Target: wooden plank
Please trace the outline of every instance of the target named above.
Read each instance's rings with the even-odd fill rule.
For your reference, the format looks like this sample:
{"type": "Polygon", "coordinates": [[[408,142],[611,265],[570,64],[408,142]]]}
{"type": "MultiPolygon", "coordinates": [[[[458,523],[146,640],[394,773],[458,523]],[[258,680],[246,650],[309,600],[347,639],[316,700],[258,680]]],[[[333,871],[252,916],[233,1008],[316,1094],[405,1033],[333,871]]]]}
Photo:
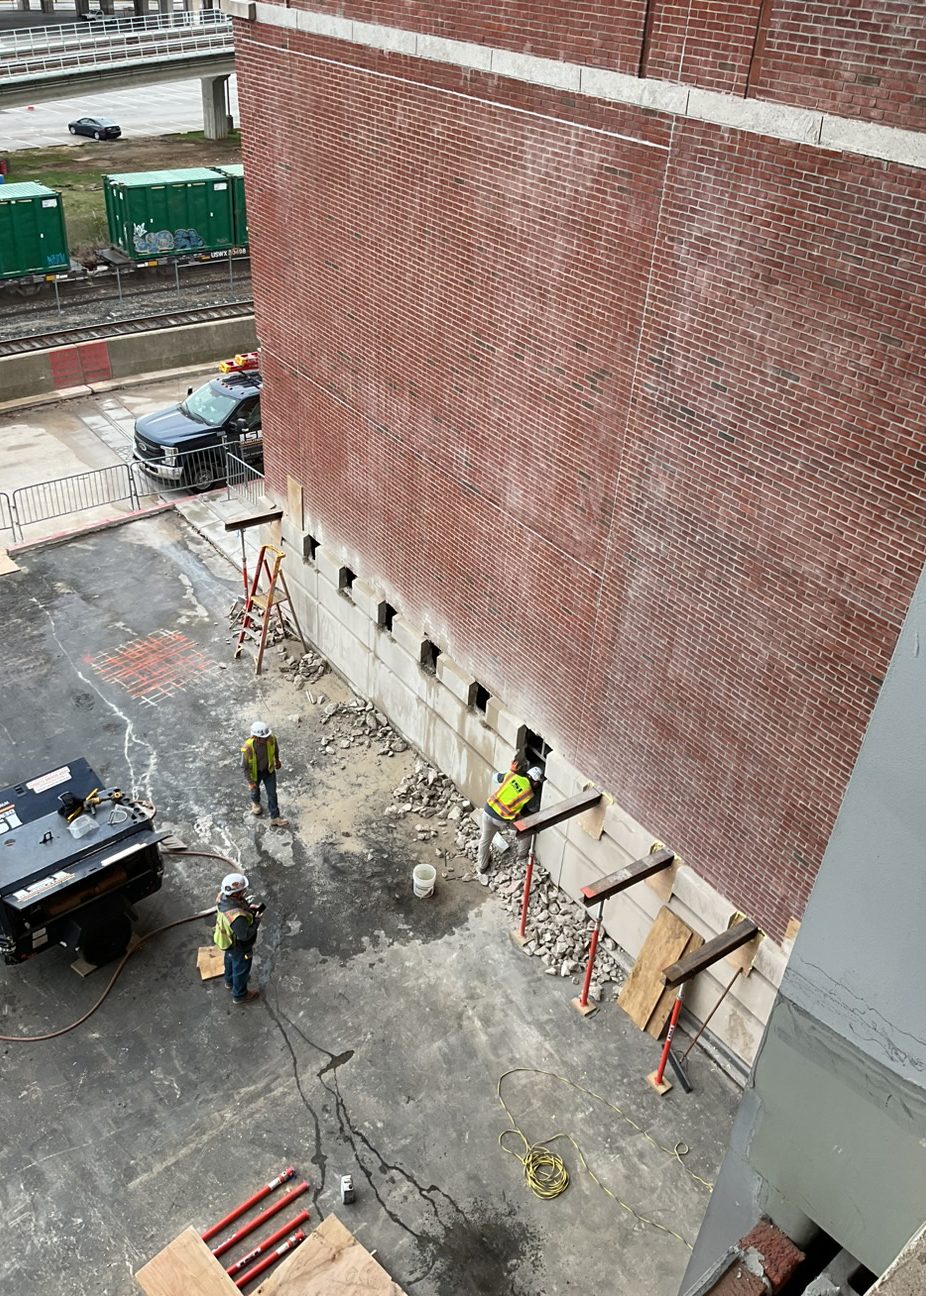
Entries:
{"type": "Polygon", "coordinates": [[[599,804],[604,794],[598,789],[590,788],[573,796],[515,822],[515,826],[518,837],[528,836],[571,818],[599,804]]]}
{"type": "Polygon", "coordinates": [[[650,1019],[664,991],[663,968],[669,963],[682,955],[693,933],[690,927],[666,907],[662,907],[639,954],[629,977],[621,991],[618,1001],[619,1005],[642,1030],[650,1019]]]}
{"type": "Polygon", "coordinates": [[[594,883],[582,888],[580,893],[583,902],[587,907],[600,902],[669,867],[675,859],[675,853],[667,848],[663,848],[594,883]]]}
{"type": "Polygon", "coordinates": [[[196,965],[203,981],[224,975],[224,953],[214,945],[198,948],[196,965]]]}
{"type": "Polygon", "coordinates": [[[750,941],[759,933],[757,924],[745,917],[729,929],[708,941],[699,949],[684,956],[676,955],[674,960],[663,968],[666,986],[676,986],[689,979],[750,941]]]}
{"type": "Polygon", "coordinates": [[[326,1218],[292,1254],[286,1257],[273,1274],[256,1289],[252,1296],[336,1296],[404,1296],[402,1290],[341,1222],[333,1215],[326,1218]]]}
{"type": "MultiPolygon", "coordinates": [[[[660,1039],[666,1027],[678,992],[676,988],[665,987],[644,1029],[655,1039],[660,1039]]],[[[699,933],[693,932],[682,953],[682,957],[691,953],[703,946],[703,939],[699,933]]]]}
{"type": "Polygon", "coordinates": [[[238,1296],[238,1290],[197,1232],[193,1228],[188,1228],[135,1274],[136,1280],[147,1296],[209,1296],[238,1296]]]}

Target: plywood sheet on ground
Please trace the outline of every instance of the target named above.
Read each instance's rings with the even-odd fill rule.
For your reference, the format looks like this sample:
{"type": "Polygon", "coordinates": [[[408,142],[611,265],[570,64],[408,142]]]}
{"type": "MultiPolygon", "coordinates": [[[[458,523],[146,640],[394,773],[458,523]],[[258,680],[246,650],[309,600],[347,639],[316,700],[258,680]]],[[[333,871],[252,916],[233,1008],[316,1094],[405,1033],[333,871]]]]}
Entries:
{"type": "Polygon", "coordinates": [[[650,1019],[664,993],[665,987],[661,971],[681,956],[693,934],[691,928],[665,906],[660,911],[642,947],[629,977],[621,991],[618,1001],[620,1006],[642,1030],[650,1019]]]}
{"type": "MultiPolygon", "coordinates": [[[[678,987],[665,987],[652,1013],[645,1026],[645,1030],[655,1039],[659,1039],[666,1027],[678,992],[678,987]]],[[[700,948],[703,944],[703,939],[698,933],[692,932],[681,954],[690,953],[700,948]]]]}
{"type": "Polygon", "coordinates": [[[214,945],[198,948],[197,957],[197,967],[203,980],[211,979],[224,975],[224,952],[214,945]]]}
{"type": "Polygon", "coordinates": [[[238,1296],[238,1290],[197,1232],[189,1227],[135,1274],[136,1280],[147,1296],[209,1296],[238,1296]]]}
{"type": "Polygon", "coordinates": [[[293,1253],[284,1260],[274,1274],[257,1288],[253,1296],[335,1296],[404,1296],[402,1290],[345,1226],[334,1216],[328,1216],[293,1253]]]}

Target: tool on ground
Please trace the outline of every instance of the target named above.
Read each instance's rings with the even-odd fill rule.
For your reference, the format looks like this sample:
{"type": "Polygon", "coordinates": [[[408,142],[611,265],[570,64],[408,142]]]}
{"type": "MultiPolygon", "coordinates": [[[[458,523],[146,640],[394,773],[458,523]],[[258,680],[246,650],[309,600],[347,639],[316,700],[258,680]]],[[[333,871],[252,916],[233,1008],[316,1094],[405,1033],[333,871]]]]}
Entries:
{"type": "Polygon", "coordinates": [[[285,1169],[277,1176],[265,1184],[250,1197],[244,1201],[219,1221],[201,1234],[204,1241],[209,1241],[254,1206],[268,1196],[284,1183],[294,1178],[296,1173],[295,1168],[290,1166],[285,1169]]]}
{"type": "Polygon", "coordinates": [[[352,1178],[350,1174],[341,1176],[340,1183],[340,1191],[342,1204],[352,1204],[355,1200],[355,1191],[352,1178]]]}
{"type": "Polygon", "coordinates": [[[724,989],[708,1015],[700,1026],[682,1055],[680,1061],[684,1062],[700,1039],[704,1031],[730,991],[743,969],[738,966],[729,982],[724,989]]]}
{"type": "Polygon", "coordinates": [[[581,1167],[601,1190],[637,1220],[677,1239],[690,1250],[692,1246],[680,1233],[638,1212],[603,1183],[591,1169],[580,1145],[570,1133],[559,1132],[541,1142],[531,1143],[518,1125],[502,1094],[503,1083],[508,1077],[518,1074],[542,1076],[556,1081],[604,1105],[661,1152],[677,1161],[688,1177],[709,1190],[713,1188],[712,1184],[688,1168],[683,1159],[690,1150],[684,1142],[678,1142],[671,1148],[661,1144],[617,1105],[599,1094],[559,1074],[536,1068],[514,1067],[502,1074],[497,1083],[497,1097],[509,1121],[509,1127],[498,1136],[499,1147],[520,1161],[529,1186],[536,1196],[548,1199],[558,1196],[569,1186],[569,1175],[562,1158],[550,1150],[550,1145],[561,1139],[567,1140],[576,1152],[581,1167]],[[506,1146],[505,1139],[511,1136],[518,1137],[523,1147],[523,1153],[506,1146]]]}
{"type": "Polygon", "coordinates": [[[212,1249],[212,1254],[218,1258],[246,1237],[265,1222],[287,1206],[308,1190],[309,1186],[308,1181],[303,1181],[289,1190],[280,1198],[246,1223],[217,1247],[212,1249]]]}
{"type": "Polygon", "coordinates": [[[672,1087],[671,1082],[666,1080],[664,1075],[667,1062],[670,1054],[671,1046],[682,1005],[684,983],[678,988],[658,1066],[655,1072],[647,1076],[647,1080],[660,1095],[667,1093],[672,1087]]]}
{"type": "Polygon", "coordinates": [[[154,832],[154,807],[115,788],[103,789],[101,780],[82,757],[49,772],[0,790],[0,838],[4,844],[0,881],[0,954],[6,964],[16,964],[59,944],[76,952],[89,968],[109,962],[124,953],[131,939],[135,903],[160,890],[163,868],[159,844],[167,834],[154,832]],[[97,816],[95,811],[105,800],[122,807],[119,815],[97,816]]]}
{"type": "Polygon", "coordinates": [[[310,1219],[308,1210],[302,1210],[277,1230],[264,1239],[238,1260],[226,1268],[226,1272],[231,1278],[243,1272],[251,1264],[262,1256],[272,1247],[298,1229],[300,1225],[310,1219]]]}
{"type": "Polygon", "coordinates": [[[301,1244],[306,1238],[305,1231],[297,1230],[280,1245],[262,1259],[246,1272],[234,1280],[236,1288],[242,1289],[253,1281],[278,1260],[301,1244]]]}
{"type": "Polygon", "coordinates": [[[668,1055],[668,1060],[683,1090],[686,1094],[692,1092],[692,1086],[689,1080],[686,1070],[682,1061],[672,1049],[668,1055]]]}
{"type": "Polygon", "coordinates": [[[238,636],[234,654],[236,659],[240,656],[245,638],[250,628],[255,608],[262,613],[255,669],[255,674],[260,675],[272,613],[276,610],[283,633],[288,633],[281,606],[285,603],[289,604],[289,611],[304,652],[309,651],[299,624],[282,569],[285,553],[272,545],[265,545],[261,547],[245,605],[242,624],[238,636]],[[266,574],[268,581],[266,592],[260,592],[261,579],[266,574]],[[272,566],[268,557],[268,553],[273,555],[272,566]],[[277,591],[278,583],[283,593],[277,591]]]}

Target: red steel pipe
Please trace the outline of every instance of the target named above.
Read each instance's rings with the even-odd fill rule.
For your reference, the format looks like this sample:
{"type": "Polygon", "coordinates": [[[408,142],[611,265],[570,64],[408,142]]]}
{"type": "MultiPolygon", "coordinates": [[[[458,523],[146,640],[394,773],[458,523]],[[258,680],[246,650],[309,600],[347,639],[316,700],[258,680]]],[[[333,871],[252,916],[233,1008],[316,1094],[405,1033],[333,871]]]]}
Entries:
{"type": "Polygon", "coordinates": [[[596,956],[603,913],[603,901],[599,908],[590,942],[587,966],[579,1002],[582,1008],[587,1007],[589,990],[593,974],[594,964],[596,956]]]}
{"type": "Polygon", "coordinates": [[[682,1006],[682,987],[680,987],[673,1007],[658,1067],[655,1075],[654,1084],[657,1089],[663,1082],[664,1073],[669,1054],[672,1041],[682,1006]]]}
{"type": "Polygon", "coordinates": [[[295,1177],[295,1168],[287,1167],[286,1169],[243,1202],[217,1223],[201,1234],[203,1241],[209,1241],[253,1206],[266,1197],[282,1184],[295,1177]]]}
{"type": "Polygon", "coordinates": [[[532,843],[527,863],[523,893],[519,932],[519,936],[523,939],[526,934],[527,919],[529,900],[531,892],[532,880],[535,858],[532,843]]]}
{"type": "Polygon", "coordinates": [[[231,1235],[212,1252],[217,1258],[226,1252],[270,1218],[288,1205],[303,1193],[307,1191],[309,1186],[306,1180],[291,1189],[275,1202],[248,1222],[241,1228],[231,1235]]]}
{"type": "Polygon", "coordinates": [[[272,1252],[235,1280],[235,1286],[242,1289],[289,1251],[294,1249],[305,1239],[306,1235],[302,1230],[298,1230],[272,1252]]]}
{"type": "Polygon", "coordinates": [[[300,1225],[309,1219],[309,1211],[302,1210],[275,1232],[271,1234],[241,1258],[225,1270],[232,1277],[240,1273],[274,1245],[298,1229],[300,1225]]]}

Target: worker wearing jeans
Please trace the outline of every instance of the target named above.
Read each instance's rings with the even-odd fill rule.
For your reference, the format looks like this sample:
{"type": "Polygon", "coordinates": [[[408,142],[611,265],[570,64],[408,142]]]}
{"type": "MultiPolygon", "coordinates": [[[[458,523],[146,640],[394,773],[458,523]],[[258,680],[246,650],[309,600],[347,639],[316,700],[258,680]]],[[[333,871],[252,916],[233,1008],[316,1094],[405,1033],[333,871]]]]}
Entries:
{"type": "Polygon", "coordinates": [[[276,773],[281,767],[279,755],[279,745],[268,724],[259,720],[252,723],[250,736],[242,746],[242,767],[249,784],[251,800],[251,812],[256,818],[263,814],[260,791],[261,785],[266,789],[271,826],[285,827],[289,821],[280,815],[276,787],[276,773]]]}
{"type": "Polygon", "coordinates": [[[231,991],[233,1000],[237,1005],[252,1002],[259,997],[259,992],[247,989],[251,971],[253,948],[256,940],[262,907],[253,907],[246,898],[248,880],[243,874],[233,873],[224,877],[217,899],[216,923],[213,938],[215,945],[224,951],[225,988],[231,991]]]}
{"type": "Polygon", "coordinates": [[[491,861],[491,847],[496,836],[501,835],[512,845],[516,862],[523,863],[530,851],[530,837],[518,838],[515,823],[537,797],[544,774],[538,765],[524,771],[524,761],[516,757],[507,773],[497,773],[494,777],[495,786],[488,797],[483,813],[477,859],[477,870],[481,875],[488,871],[491,861]]]}

